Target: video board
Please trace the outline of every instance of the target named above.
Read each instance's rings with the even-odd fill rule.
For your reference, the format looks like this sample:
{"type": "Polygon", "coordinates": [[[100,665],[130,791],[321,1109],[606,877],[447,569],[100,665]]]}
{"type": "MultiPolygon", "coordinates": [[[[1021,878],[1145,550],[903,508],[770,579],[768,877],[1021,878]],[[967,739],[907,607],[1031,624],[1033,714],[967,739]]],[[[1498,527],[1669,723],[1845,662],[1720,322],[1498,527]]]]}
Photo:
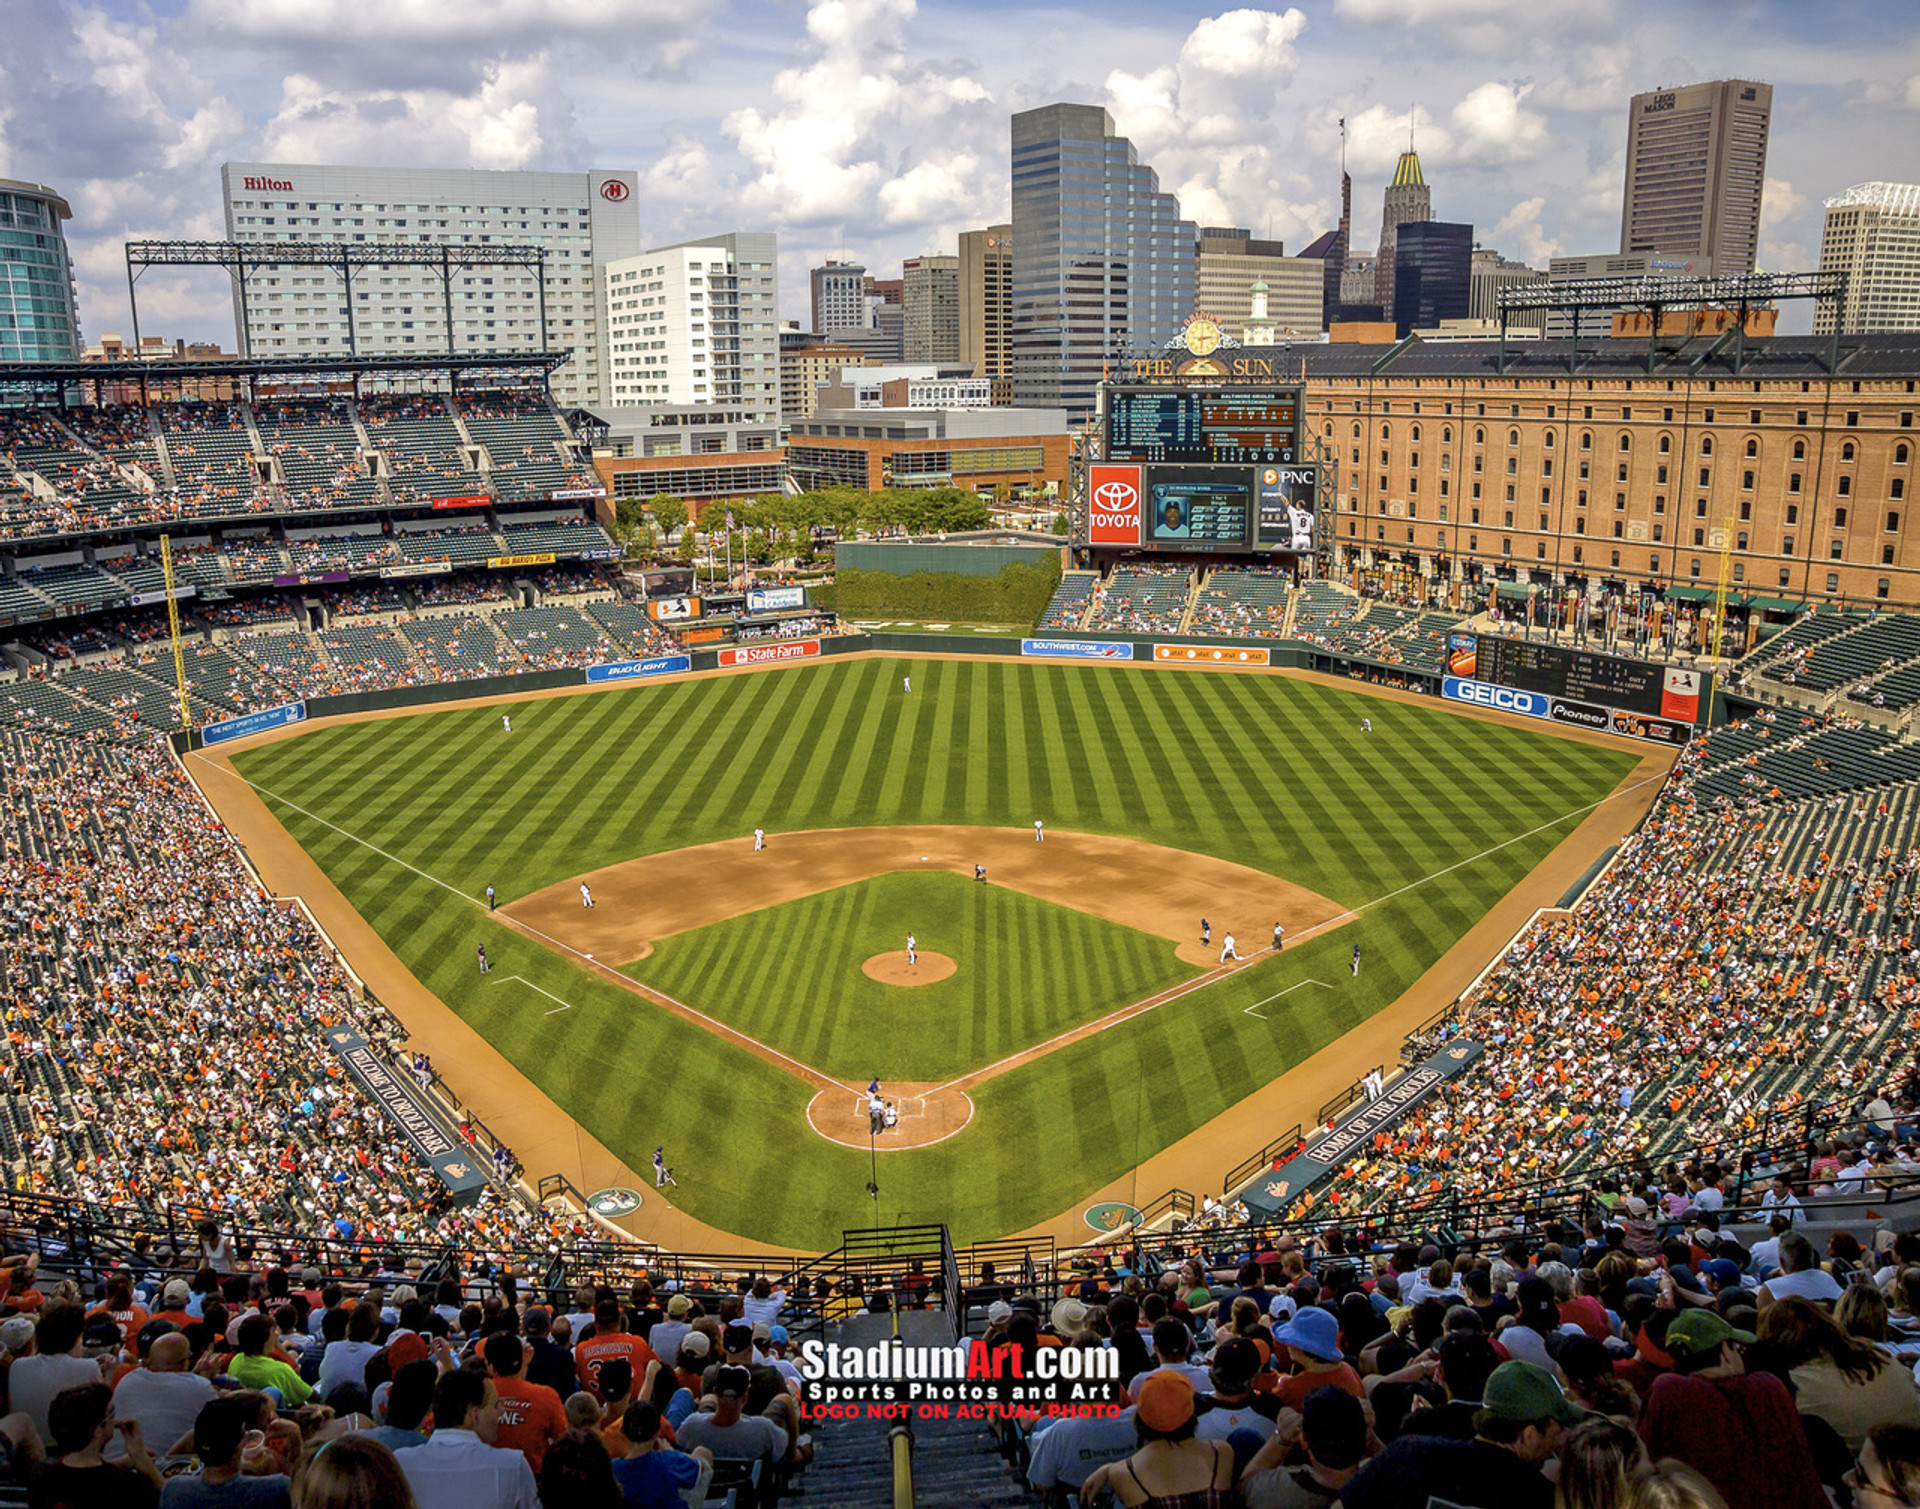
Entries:
{"type": "Polygon", "coordinates": [[[1684,743],[1710,697],[1710,680],[1697,669],[1659,664],[1551,644],[1458,631],[1448,635],[1446,682],[1459,684],[1461,698],[1496,708],[1673,743],[1684,743]]]}
{"type": "Polygon", "coordinates": [[[1300,459],[1300,391],[1298,387],[1251,389],[1168,389],[1110,388],[1106,395],[1105,459],[1110,461],[1194,465],[1238,463],[1292,466],[1300,459]]]}
{"type": "Polygon", "coordinates": [[[1662,667],[1656,664],[1522,639],[1485,636],[1479,637],[1479,679],[1498,685],[1600,703],[1611,707],[1658,715],[1661,711],[1662,667]]]}
{"type": "MultiPolygon", "coordinates": [[[[1125,541],[1160,550],[1203,552],[1311,552],[1313,543],[1316,473],[1314,468],[1229,466],[1215,467],[1157,465],[1136,469],[1144,474],[1140,489],[1143,504],[1139,538],[1125,541]]],[[[1105,479],[1113,472],[1137,470],[1104,464],[1094,469],[1105,479]]],[[[1094,543],[1121,543],[1117,535],[1099,539],[1094,543]]]]}

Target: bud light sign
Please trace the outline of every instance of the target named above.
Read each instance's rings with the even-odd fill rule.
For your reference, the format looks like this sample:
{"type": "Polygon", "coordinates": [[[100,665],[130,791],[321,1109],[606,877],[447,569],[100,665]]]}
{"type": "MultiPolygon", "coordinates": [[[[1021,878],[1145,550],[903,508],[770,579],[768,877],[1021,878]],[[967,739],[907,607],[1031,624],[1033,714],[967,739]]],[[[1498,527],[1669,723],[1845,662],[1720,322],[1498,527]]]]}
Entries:
{"type": "Polygon", "coordinates": [[[1092,464],[1088,467],[1089,543],[1093,545],[1139,545],[1141,541],[1141,506],[1142,468],[1137,465],[1092,464]]]}

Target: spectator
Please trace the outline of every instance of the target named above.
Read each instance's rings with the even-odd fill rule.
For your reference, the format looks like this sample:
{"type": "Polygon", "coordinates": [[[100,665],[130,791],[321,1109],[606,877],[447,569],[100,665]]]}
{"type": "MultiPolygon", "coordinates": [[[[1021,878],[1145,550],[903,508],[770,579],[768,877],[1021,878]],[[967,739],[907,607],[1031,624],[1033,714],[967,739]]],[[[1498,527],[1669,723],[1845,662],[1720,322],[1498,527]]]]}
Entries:
{"type": "MultiPolygon", "coordinates": [[[[1257,1392],[1253,1385],[1262,1368],[1260,1350],[1252,1339],[1232,1335],[1216,1345],[1208,1366],[1212,1392],[1198,1396],[1195,1436],[1205,1441],[1225,1441],[1237,1432],[1250,1432],[1262,1442],[1273,1435],[1282,1403],[1274,1394],[1257,1392]]],[[[1135,1389],[1136,1403],[1141,1396],[1140,1389],[1135,1389]]]]}
{"type": "Polygon", "coordinates": [[[1359,1471],[1368,1454],[1369,1430],[1362,1402],[1341,1389],[1328,1386],[1307,1395],[1300,1413],[1297,1432],[1285,1428],[1268,1441],[1248,1464],[1241,1478],[1247,1509],[1324,1509],[1359,1471]],[[1284,1463],[1296,1441],[1304,1457],[1304,1464],[1289,1468],[1284,1463]]]}
{"type": "Polygon", "coordinates": [[[540,1504],[546,1509],[619,1509],[624,1500],[613,1473],[614,1463],[598,1435],[590,1431],[574,1431],[566,1434],[544,1453],[544,1467],[539,1479],[540,1504]]]}
{"type": "Polygon", "coordinates": [[[1734,1329],[1714,1310],[1694,1308],[1677,1315],[1667,1326],[1663,1345],[1674,1361],[1674,1372],[1656,1378],[1648,1394],[1639,1432],[1653,1457],[1674,1457],[1699,1471],[1730,1504],[1746,1509],[1822,1509],[1826,1502],[1808,1443],[1787,1388],[1774,1376],[1747,1373],[1741,1349],[1756,1340],[1752,1334],[1734,1329]]]}
{"type": "MultiPolygon", "coordinates": [[[[196,1429],[202,1410],[216,1399],[216,1389],[208,1379],[191,1371],[191,1347],[184,1333],[171,1330],[151,1342],[143,1365],[123,1377],[114,1390],[115,1417],[139,1422],[144,1437],[164,1452],[196,1429]]],[[[108,1459],[120,1459],[119,1441],[109,1446],[108,1459]]]]}
{"type": "MultiPolygon", "coordinates": [[[[548,1447],[567,1433],[568,1427],[563,1402],[554,1389],[528,1382],[526,1374],[530,1356],[518,1337],[504,1331],[487,1337],[482,1350],[493,1377],[499,1405],[499,1421],[494,1439],[497,1446],[521,1451],[538,1478],[548,1447]]],[[[603,1378],[611,1371],[612,1362],[602,1365],[603,1378]]]]}
{"type": "MultiPolygon", "coordinates": [[[[544,1306],[533,1306],[526,1311],[523,1324],[526,1341],[531,1354],[526,1373],[527,1382],[550,1388],[563,1399],[576,1388],[577,1376],[571,1351],[551,1340],[551,1313],[544,1306]]],[[[656,1325],[649,1341],[661,1355],[672,1356],[673,1352],[654,1345],[660,1326],[656,1325]]]]}
{"type": "MultiPolygon", "coordinates": [[[[243,1450],[247,1444],[254,1412],[251,1404],[242,1398],[220,1398],[203,1406],[193,1426],[194,1451],[203,1464],[200,1476],[181,1476],[167,1483],[160,1496],[161,1509],[291,1509],[291,1479],[285,1475],[242,1476],[243,1450]]],[[[257,1435],[251,1443],[257,1448],[264,1443],[257,1435]]]]}
{"type": "Polygon", "coordinates": [[[533,1509],[537,1502],[535,1480],[523,1454],[492,1445],[499,1417],[498,1402],[492,1381],[477,1372],[458,1370],[443,1375],[437,1387],[433,1407],[434,1431],[426,1443],[394,1454],[412,1489],[419,1509],[533,1509]]]}
{"type": "Polygon", "coordinates": [[[1565,1428],[1579,1424],[1587,1415],[1567,1399],[1551,1372],[1523,1361],[1502,1362],[1488,1379],[1484,1407],[1476,1414],[1474,1440],[1457,1441],[1434,1435],[1404,1434],[1363,1466],[1339,1496],[1340,1509],[1425,1509],[1429,1497],[1443,1498],[1467,1509],[1550,1509],[1554,1489],[1540,1469],[1559,1452],[1565,1428]]]}
{"type": "Polygon", "coordinates": [[[596,1301],[593,1308],[593,1336],[576,1344],[573,1350],[577,1375],[582,1387],[598,1392],[598,1371],[602,1361],[619,1356],[628,1362],[634,1378],[644,1378],[647,1365],[656,1358],[646,1339],[628,1334],[623,1330],[620,1301],[610,1295],[596,1301]]]}
{"type": "Polygon", "coordinates": [[[1123,1462],[1105,1464],[1086,1475],[1079,1494],[1083,1504],[1098,1504],[1101,1494],[1108,1491],[1123,1506],[1228,1505],[1239,1498],[1233,1490],[1235,1466],[1233,1449],[1223,1440],[1202,1440],[1196,1437],[1196,1397],[1191,1383],[1179,1373],[1161,1372],[1149,1376],[1142,1384],[1134,1411],[1138,1450],[1123,1462]]]}
{"type": "Polygon", "coordinates": [[[346,1314],[344,1339],[328,1341],[321,1363],[316,1390],[321,1398],[327,1398],[341,1383],[366,1384],[366,1364],[382,1349],[377,1340],[381,1319],[377,1306],[361,1305],[346,1314]]]}
{"type": "Polygon", "coordinates": [[[417,1499],[393,1452],[366,1435],[348,1435],[317,1443],[306,1452],[294,1477],[293,1509],[420,1509],[417,1499]]]}
{"type": "Polygon", "coordinates": [[[712,1395],[716,1405],[711,1413],[701,1412],[690,1415],[678,1429],[679,1446],[689,1452],[699,1446],[706,1446],[717,1460],[766,1460],[769,1470],[783,1458],[788,1446],[788,1434],[780,1424],[763,1416],[744,1414],[744,1407],[751,1381],[747,1368],[730,1365],[721,1368],[716,1378],[712,1395]]]}
{"type": "Polygon", "coordinates": [[[273,1322],[265,1315],[253,1313],[240,1320],[235,1335],[239,1351],[227,1362],[226,1372],[243,1386],[252,1389],[274,1388],[288,1408],[298,1408],[313,1396],[313,1390],[293,1367],[278,1358],[265,1355],[274,1331],[273,1322]]]}
{"type": "Polygon", "coordinates": [[[15,1360],[8,1369],[7,1380],[12,1411],[28,1415],[42,1440],[51,1441],[50,1408],[54,1399],[64,1391],[102,1382],[102,1371],[98,1363],[80,1355],[87,1320],[79,1306],[56,1301],[43,1308],[35,1328],[35,1352],[15,1360]]]}
{"type": "Polygon", "coordinates": [[[631,1406],[622,1417],[621,1429],[626,1445],[625,1456],[613,1463],[613,1476],[629,1509],[681,1509],[684,1495],[694,1501],[703,1500],[712,1477],[713,1453],[705,1446],[695,1447],[690,1453],[672,1449],[661,1438],[662,1416],[652,1405],[642,1402],[631,1406]]]}
{"type": "Polygon", "coordinates": [[[1757,1293],[1757,1308],[1763,1316],[1772,1305],[1790,1296],[1825,1303],[1836,1301],[1841,1295],[1840,1284],[1820,1267],[1815,1249],[1810,1241],[1799,1232],[1790,1230],[1778,1238],[1779,1272],[1761,1284],[1757,1293]]]}
{"type": "Polygon", "coordinates": [[[425,1444],[428,1436],[422,1428],[431,1410],[440,1373],[437,1365],[429,1360],[422,1359],[405,1363],[396,1373],[388,1386],[385,1398],[384,1424],[363,1433],[393,1452],[425,1444]]]}
{"type": "Polygon", "coordinates": [[[1854,1509],[1920,1509],[1920,1432],[1909,1426],[1888,1424],[1873,1428],[1860,1448],[1854,1465],[1843,1479],[1853,1495],[1854,1509]]]}
{"type": "Polygon", "coordinates": [[[1475,1438],[1475,1418],[1482,1405],[1486,1383],[1501,1361],[1492,1344],[1485,1336],[1458,1331],[1443,1338],[1436,1349],[1436,1366],[1430,1375],[1444,1390],[1448,1402],[1436,1408],[1414,1411],[1405,1417],[1400,1434],[1428,1434],[1463,1441],[1475,1438]]]}
{"type": "Polygon", "coordinates": [[[1800,1415],[1822,1419],[1839,1434],[1850,1451],[1858,1452],[1869,1430],[1879,1423],[1920,1427],[1920,1397],[1909,1374],[1883,1347],[1850,1336],[1836,1320],[1817,1305],[1803,1298],[1783,1299],[1760,1316],[1758,1337],[1773,1348],[1777,1360],[1788,1369],[1800,1415]]]}
{"type": "Polygon", "coordinates": [[[1633,1483],[1651,1467],[1646,1451],[1631,1424],[1599,1415],[1586,1420],[1568,1432],[1560,1453],[1560,1469],[1554,1501],[1555,1509],[1619,1509],[1628,1502],[1633,1483]]]}
{"type": "Polygon", "coordinates": [[[36,1470],[30,1486],[29,1505],[34,1509],[155,1509],[163,1482],[136,1421],[117,1422],[113,1417],[111,1389],[97,1381],[61,1391],[50,1403],[52,1461],[36,1470]],[[117,1433],[124,1439],[127,1461],[123,1464],[106,1462],[102,1453],[109,1439],[117,1433]]]}

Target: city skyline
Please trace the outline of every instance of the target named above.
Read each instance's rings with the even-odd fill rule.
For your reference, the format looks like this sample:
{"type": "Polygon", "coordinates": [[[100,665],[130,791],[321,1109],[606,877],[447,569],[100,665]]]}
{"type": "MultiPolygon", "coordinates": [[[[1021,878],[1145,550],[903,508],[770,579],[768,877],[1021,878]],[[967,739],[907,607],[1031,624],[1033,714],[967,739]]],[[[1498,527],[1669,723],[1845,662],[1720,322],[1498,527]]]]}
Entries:
{"type": "MultiPolygon", "coordinates": [[[[959,233],[1007,219],[1007,123],[1012,113],[1058,100],[1103,105],[1195,223],[1241,225],[1296,252],[1339,218],[1339,119],[1346,118],[1358,226],[1367,226],[1411,126],[1441,214],[1474,225],[1479,243],[1533,263],[1617,246],[1629,98],[1646,89],[1726,76],[1773,84],[1774,121],[1759,249],[1761,267],[1809,270],[1818,263],[1823,200],[1862,180],[1920,181],[1920,16],[1892,3],[1848,6],[1842,28],[1832,14],[1767,2],[1737,8],[1498,0],[1331,0],[1295,9],[1058,5],[1043,10],[870,0],[715,8],[678,0],[601,7],[501,0],[452,12],[427,2],[160,0],[146,6],[31,0],[10,8],[10,52],[0,79],[0,176],[44,182],[68,199],[86,340],[129,327],[121,246],[127,237],[221,235],[219,164],[231,160],[564,170],[635,168],[643,242],[657,246],[740,227],[779,235],[783,318],[806,322],[806,269],[838,254],[891,274],[907,256],[956,251],[959,233]]],[[[231,300],[221,275],[150,273],[142,282],[143,327],[232,344],[231,300]]]]}

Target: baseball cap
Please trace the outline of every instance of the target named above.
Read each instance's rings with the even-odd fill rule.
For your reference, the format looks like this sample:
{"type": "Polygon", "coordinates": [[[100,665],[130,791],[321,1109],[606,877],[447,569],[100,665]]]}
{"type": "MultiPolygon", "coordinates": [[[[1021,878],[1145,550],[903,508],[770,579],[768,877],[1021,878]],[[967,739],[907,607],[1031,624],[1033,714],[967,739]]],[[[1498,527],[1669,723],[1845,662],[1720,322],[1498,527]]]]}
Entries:
{"type": "Polygon", "coordinates": [[[1219,1379],[1235,1382],[1248,1382],[1260,1371],[1261,1361],[1259,1350],[1250,1339],[1235,1336],[1221,1342],[1213,1352],[1209,1364],[1211,1372],[1219,1379]]]}
{"type": "Polygon", "coordinates": [[[1002,1324],[1010,1320],[1013,1313],[1013,1308],[1008,1302],[1001,1300],[993,1302],[988,1308],[987,1317],[991,1324],[1002,1324]]]}
{"type": "Polygon", "coordinates": [[[1263,1267],[1280,1264],[1282,1260],[1281,1255],[1276,1251],[1269,1250],[1258,1254],[1254,1261],[1258,1265],[1263,1267]]]}
{"type": "Polygon", "coordinates": [[[682,1294],[674,1294],[667,1304],[667,1312],[669,1316],[677,1320],[687,1315],[692,1307],[692,1302],[689,1296],[682,1294]]]}
{"type": "Polygon", "coordinates": [[[32,1342],[35,1334],[34,1321],[24,1316],[14,1316],[0,1323],[0,1344],[10,1353],[18,1355],[32,1342]]]}
{"type": "Polygon", "coordinates": [[[191,1299],[191,1287],[187,1281],[177,1278],[168,1281],[162,1288],[162,1303],[167,1308],[179,1308],[189,1303],[191,1299]]]}
{"type": "Polygon", "coordinates": [[[1715,1258],[1702,1263],[1700,1270],[1702,1276],[1714,1279],[1724,1285],[1737,1285],[1743,1276],[1741,1266],[1732,1260],[1725,1258],[1715,1258]]]}
{"type": "Polygon", "coordinates": [[[773,1325],[768,1328],[768,1340],[775,1345],[785,1345],[789,1343],[790,1337],[788,1330],[784,1326],[773,1325]]]}
{"type": "Polygon", "coordinates": [[[84,1331],[83,1341],[86,1349],[117,1350],[122,1344],[122,1333],[120,1327],[111,1320],[101,1320],[89,1324],[84,1331]]]}
{"type": "Polygon", "coordinates": [[[729,1353],[745,1350],[750,1347],[753,1340],[753,1327],[745,1322],[737,1321],[727,1325],[723,1333],[723,1347],[729,1353]]]}
{"type": "Polygon", "coordinates": [[[1319,1361],[1340,1361],[1342,1356],[1338,1343],[1338,1322],[1330,1312],[1313,1306],[1302,1310],[1286,1324],[1276,1329],[1274,1339],[1276,1344],[1296,1347],[1319,1361]]]}
{"type": "Polygon", "coordinates": [[[724,1365],[717,1371],[713,1392],[717,1398],[744,1398],[750,1386],[751,1376],[747,1368],[736,1365],[724,1365]]]}
{"type": "Polygon", "coordinates": [[[681,1340],[681,1351],[697,1357],[707,1357],[711,1351],[710,1340],[706,1332],[692,1331],[681,1340]]]}
{"type": "Polygon", "coordinates": [[[1734,1328],[1714,1310],[1705,1307],[1690,1309],[1676,1318],[1668,1325],[1665,1337],[1665,1349],[1677,1359],[1706,1352],[1717,1351],[1727,1340],[1749,1345],[1756,1340],[1753,1333],[1734,1328]]]}
{"type": "Polygon", "coordinates": [[[1629,1214],[1637,1218],[1646,1216],[1649,1208],[1647,1203],[1642,1197],[1629,1195],[1623,1201],[1624,1207],[1629,1214]]]}
{"type": "Polygon", "coordinates": [[[770,1322],[759,1321],[752,1324],[751,1329],[751,1339],[755,1344],[768,1342],[772,1339],[770,1322]]]}
{"type": "Polygon", "coordinates": [[[1565,1377],[1576,1383],[1583,1383],[1611,1372],[1612,1358],[1604,1343],[1585,1333],[1560,1331],[1546,1339],[1546,1350],[1565,1377]]]}
{"type": "Polygon", "coordinates": [[[399,1329],[390,1336],[386,1349],[388,1359],[391,1370],[396,1373],[409,1363],[425,1359],[430,1355],[430,1349],[425,1339],[416,1332],[408,1329],[399,1329]]]}
{"type": "Polygon", "coordinates": [[[1155,1371],[1139,1384],[1135,1399],[1137,1419],[1152,1430],[1167,1432],[1177,1429],[1193,1416],[1195,1395],[1192,1383],[1181,1373],[1170,1371],[1155,1371]]]}
{"type": "Polygon", "coordinates": [[[1572,1425],[1585,1418],[1588,1412],[1568,1400],[1557,1379],[1545,1369],[1524,1361],[1512,1360],[1500,1364],[1489,1377],[1482,1400],[1485,1413],[1493,1418],[1522,1423],[1550,1420],[1563,1425],[1572,1425]]]}

